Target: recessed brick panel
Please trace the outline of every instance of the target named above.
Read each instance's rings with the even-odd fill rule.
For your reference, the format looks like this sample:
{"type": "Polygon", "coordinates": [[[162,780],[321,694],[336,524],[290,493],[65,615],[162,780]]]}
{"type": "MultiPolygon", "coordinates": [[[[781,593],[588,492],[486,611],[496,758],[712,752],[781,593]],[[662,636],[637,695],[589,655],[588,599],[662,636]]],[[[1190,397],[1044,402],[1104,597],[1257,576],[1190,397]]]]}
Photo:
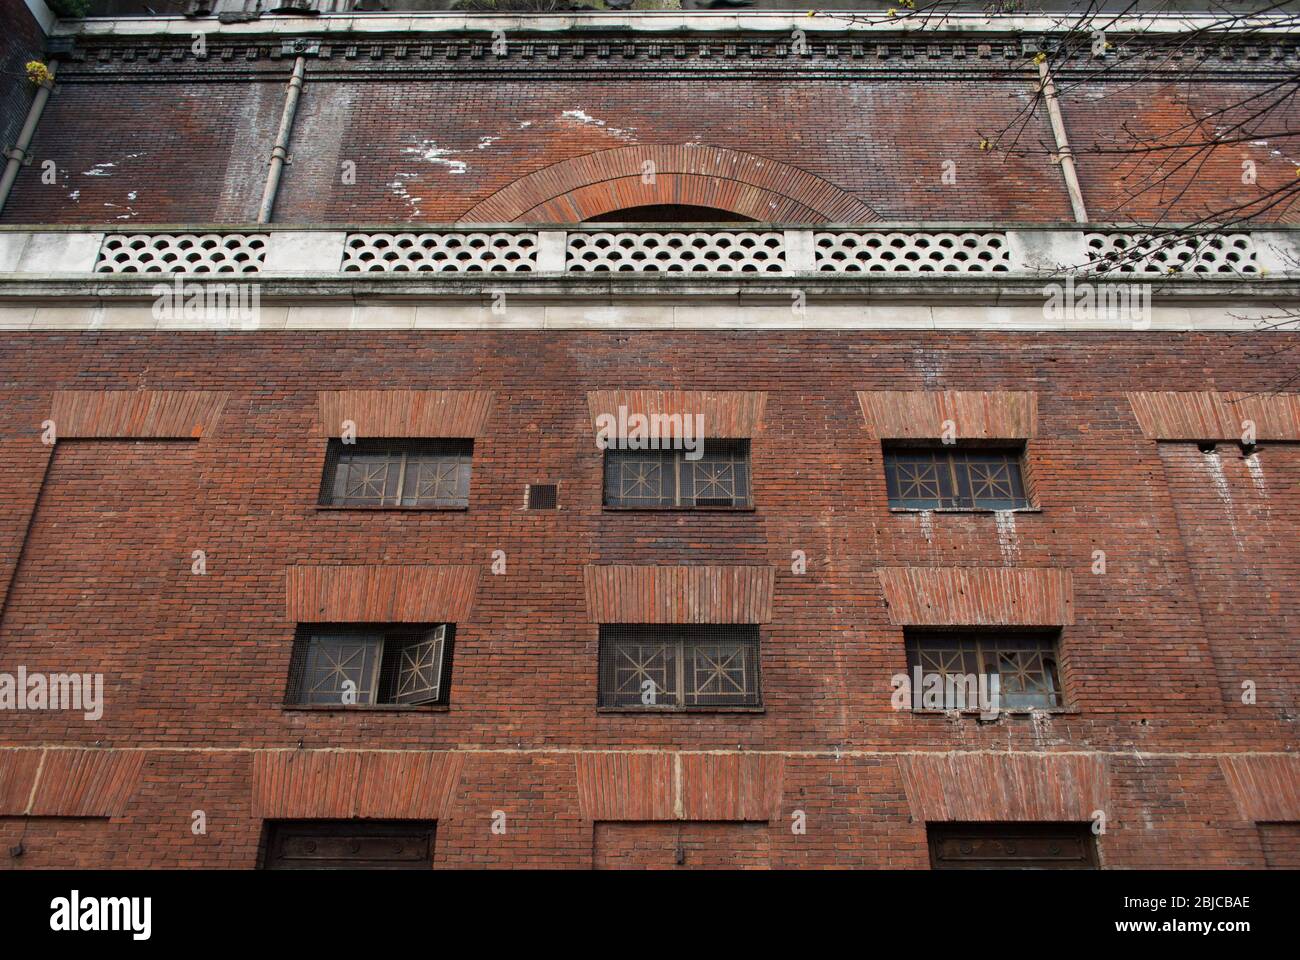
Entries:
{"type": "Polygon", "coordinates": [[[582,817],[593,820],[641,820],[648,821],[676,819],[678,795],[673,758],[665,753],[638,753],[617,752],[578,756],[576,761],[578,796],[582,817]]]}
{"type": "Polygon", "coordinates": [[[409,751],[384,752],[283,751],[257,754],[252,767],[253,815],[269,819],[324,819],[347,818],[404,819],[439,819],[448,816],[463,766],[463,755],[409,751]]]}
{"type": "Polygon", "coordinates": [[[358,437],[381,438],[473,438],[484,434],[491,411],[493,391],[413,390],[374,391],[350,390],[346,391],[324,391],[319,394],[320,420],[317,426],[321,434],[328,437],[340,437],[345,420],[355,423],[358,437]]]}
{"type": "Polygon", "coordinates": [[[1300,821],[1300,757],[1285,756],[1245,755],[1247,756],[1220,758],[1220,766],[1243,819],[1253,821],[1300,821]]]}
{"type": "Polygon", "coordinates": [[[944,434],[946,421],[952,421],[957,439],[1030,439],[1037,436],[1037,394],[1030,392],[913,391],[858,391],[858,398],[869,436],[878,439],[938,439],[944,434]]]}
{"type": "Polygon", "coordinates": [[[223,392],[144,390],[140,391],[59,391],[54,394],[50,415],[58,439],[200,439],[213,433],[229,395],[223,392]]]}
{"type": "Polygon", "coordinates": [[[1265,444],[1248,455],[1236,443],[1220,444],[1208,454],[1192,443],[1161,443],[1147,448],[1169,491],[1187,568],[1225,710],[1244,719],[1257,717],[1261,711],[1287,716],[1300,711],[1300,648],[1293,625],[1300,616],[1300,551],[1278,548],[1279,531],[1300,528],[1300,444],[1265,444]],[[1248,688],[1253,696],[1242,702],[1248,688]]]}
{"type": "Polygon", "coordinates": [[[891,567],[877,570],[887,604],[890,622],[897,625],[954,626],[1061,626],[1074,624],[1074,593],[1071,572],[1057,569],[1020,569],[985,567],[891,567]]]}
{"type": "Polygon", "coordinates": [[[137,786],[146,757],[143,752],[125,750],[45,750],[37,775],[36,786],[27,813],[34,816],[91,817],[121,816],[137,786]]]}
{"type": "Polygon", "coordinates": [[[1246,421],[1253,421],[1256,440],[1300,441],[1300,394],[1203,392],[1130,392],[1128,398],[1144,436],[1154,440],[1177,441],[1241,440],[1246,431],[1246,421]]]}
{"type": "Polygon", "coordinates": [[[580,756],[577,761],[578,793],[582,817],[593,820],[700,820],[721,821],[740,820],[767,821],[776,817],[781,801],[784,760],[781,756],[648,753],[601,753],[580,756]]]}
{"type": "Polygon", "coordinates": [[[591,619],[598,623],[731,624],[757,624],[770,622],[772,615],[772,598],[775,570],[771,567],[729,566],[593,566],[585,567],[584,576],[588,609],[591,619]]]}
{"type": "MultiPolygon", "coordinates": [[[[588,392],[587,399],[594,431],[600,431],[600,418],[607,417],[614,423],[620,423],[619,408],[626,410],[627,417],[637,413],[648,417],[658,415],[681,417],[682,429],[686,430],[685,417],[702,416],[704,436],[722,439],[749,439],[762,429],[762,421],[768,393],[760,391],[730,391],[726,392],[647,390],[602,390],[588,392]]],[[[695,419],[689,428],[694,429],[695,419]]],[[[674,426],[670,434],[677,432],[674,426]]]]}
{"type": "Polygon", "coordinates": [[[22,815],[27,811],[43,753],[40,749],[27,749],[21,750],[5,749],[0,751],[0,815],[22,815]]]}
{"type": "Polygon", "coordinates": [[[1104,760],[1097,756],[1040,756],[984,754],[945,754],[932,756],[916,755],[900,757],[898,761],[912,815],[921,821],[1089,821],[1096,810],[1107,811],[1108,787],[1104,760]]]}
{"type": "Polygon", "coordinates": [[[286,614],[289,620],[301,623],[329,623],[360,622],[383,623],[464,622],[469,618],[478,584],[479,568],[472,566],[402,565],[382,566],[315,566],[299,565],[286,570],[286,614]]]}

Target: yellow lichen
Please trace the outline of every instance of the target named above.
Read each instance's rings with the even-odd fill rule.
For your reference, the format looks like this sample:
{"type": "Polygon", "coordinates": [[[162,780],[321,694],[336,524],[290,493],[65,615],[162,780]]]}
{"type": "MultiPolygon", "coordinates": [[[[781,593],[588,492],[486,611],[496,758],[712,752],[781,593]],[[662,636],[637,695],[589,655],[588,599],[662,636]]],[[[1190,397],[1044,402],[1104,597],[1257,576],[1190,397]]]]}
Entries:
{"type": "Polygon", "coordinates": [[[52,75],[49,69],[44,63],[37,61],[29,61],[25,67],[28,79],[34,84],[40,86],[49,83],[52,79],[52,75]]]}

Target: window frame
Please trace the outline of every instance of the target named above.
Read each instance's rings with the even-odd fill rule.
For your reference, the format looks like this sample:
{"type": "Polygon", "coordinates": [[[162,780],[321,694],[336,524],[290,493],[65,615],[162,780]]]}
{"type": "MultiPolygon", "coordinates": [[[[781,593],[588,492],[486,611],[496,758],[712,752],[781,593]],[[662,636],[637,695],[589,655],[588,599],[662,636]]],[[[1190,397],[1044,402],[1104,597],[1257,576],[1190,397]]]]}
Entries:
{"type": "MultiPolygon", "coordinates": [[[[598,713],[761,713],[765,711],[762,682],[762,632],[759,624],[633,624],[616,623],[599,625],[596,688],[596,702],[598,713]],[[658,703],[651,705],[634,702],[616,702],[617,689],[607,697],[603,684],[611,669],[606,666],[607,653],[613,644],[639,642],[648,645],[675,645],[675,686],[681,689],[688,671],[687,660],[687,646],[736,643],[750,648],[745,654],[744,668],[752,673],[753,698],[747,703],[658,703]],[[646,636],[617,636],[642,631],[646,636]]],[[[637,692],[631,695],[634,700],[640,698],[637,692]]],[[[698,688],[693,695],[700,696],[698,688]]]]}
{"type": "MultiPolygon", "coordinates": [[[[757,509],[754,487],[753,452],[751,438],[705,438],[705,456],[696,461],[687,460],[683,449],[658,449],[634,450],[611,446],[604,449],[602,458],[601,503],[603,510],[622,512],[708,512],[741,513],[753,512],[757,509]],[[746,502],[740,505],[696,504],[692,495],[692,502],[683,502],[681,498],[682,476],[682,465],[701,462],[707,455],[710,444],[734,445],[744,453],[746,502]],[[673,463],[675,496],[673,503],[646,504],[626,503],[611,503],[608,498],[612,466],[620,456],[668,460],[673,463]]],[[[691,483],[693,494],[696,481],[693,477],[691,483]]]]}
{"type": "Polygon", "coordinates": [[[1100,870],[1097,838],[1088,822],[1028,821],[971,822],[965,821],[930,821],[926,826],[926,838],[931,870],[996,870],[1100,870]],[[1078,842],[1082,856],[1078,859],[1027,856],[1016,858],[1015,847],[1021,844],[1032,845],[1053,840],[1078,842]],[[978,856],[950,858],[943,855],[946,843],[964,840],[1007,844],[1011,849],[1006,857],[978,856]]]}
{"type": "MultiPolygon", "coordinates": [[[[904,653],[909,684],[914,681],[916,667],[921,660],[913,660],[914,648],[927,641],[955,646],[964,642],[973,642],[975,650],[962,652],[962,667],[966,667],[966,656],[974,656],[980,669],[966,672],[982,673],[988,657],[996,658],[1006,650],[997,645],[1011,641],[1038,641],[1043,644],[1037,651],[1038,658],[1045,661],[1041,670],[1053,687],[1056,703],[1046,706],[1010,706],[1000,702],[997,713],[1026,715],[1036,712],[1060,713],[1073,711],[1063,678],[1065,672],[1062,658],[1063,632],[1060,628],[1003,628],[969,627],[936,628],[918,626],[904,628],[904,653]]],[[[911,713],[921,715],[947,714],[954,712],[971,715],[980,713],[978,705],[959,708],[946,705],[940,708],[914,706],[917,691],[913,691],[913,698],[906,709],[911,713]]],[[[999,683],[1000,698],[1004,700],[1007,695],[1004,687],[999,683]]],[[[938,671],[926,670],[921,663],[923,677],[938,671]]],[[[945,671],[941,674],[946,678],[950,672],[945,671]]],[[[997,673],[1000,678],[1004,673],[999,669],[997,673]]]]}
{"type": "Polygon", "coordinates": [[[327,441],[316,510],[398,511],[411,512],[465,512],[469,510],[473,491],[474,438],[359,438],[355,444],[343,444],[340,438],[331,438],[327,441]],[[400,454],[395,494],[391,497],[386,493],[382,495],[380,503],[350,503],[333,499],[345,454],[364,454],[372,451],[376,454],[400,454]],[[466,474],[464,503],[402,503],[409,459],[422,453],[431,458],[458,459],[466,474]]]}
{"type": "Polygon", "coordinates": [[[908,513],[932,512],[967,513],[1039,512],[1030,470],[1028,442],[1023,440],[962,441],[953,444],[925,441],[886,440],[881,445],[886,502],[891,512],[908,513]],[[979,503],[971,490],[970,460],[982,456],[992,458],[999,455],[1016,464],[1018,476],[1009,477],[1014,499],[1022,501],[1012,506],[995,506],[979,503]],[[890,487],[898,487],[901,495],[901,484],[898,480],[897,457],[928,454],[935,460],[939,470],[936,481],[939,485],[939,505],[923,506],[911,505],[901,496],[894,498],[890,487]],[[945,505],[944,500],[954,501],[945,505]],[[1019,498],[1014,496],[1018,488],[1019,498]]]}
{"type": "Polygon", "coordinates": [[[450,709],[456,625],[450,622],[402,623],[299,623],[291,650],[282,709],[298,711],[361,711],[438,712],[450,709]],[[332,637],[353,637],[369,641],[377,646],[367,687],[375,702],[348,704],[338,701],[312,702],[302,699],[309,675],[308,666],[314,640],[332,637]],[[438,698],[422,703],[402,703],[395,701],[378,701],[386,679],[395,686],[396,678],[384,673],[385,648],[391,641],[401,641],[393,650],[393,657],[399,658],[404,647],[428,641],[431,634],[442,631],[440,661],[438,668],[438,698]]]}
{"type": "Polygon", "coordinates": [[[267,819],[264,823],[258,869],[270,871],[321,870],[432,870],[436,853],[437,820],[414,820],[345,818],[341,819],[267,819]],[[296,840],[332,840],[336,838],[351,840],[390,840],[423,843],[426,855],[419,859],[409,857],[396,860],[390,858],[326,857],[299,859],[284,855],[284,848],[296,840]]]}

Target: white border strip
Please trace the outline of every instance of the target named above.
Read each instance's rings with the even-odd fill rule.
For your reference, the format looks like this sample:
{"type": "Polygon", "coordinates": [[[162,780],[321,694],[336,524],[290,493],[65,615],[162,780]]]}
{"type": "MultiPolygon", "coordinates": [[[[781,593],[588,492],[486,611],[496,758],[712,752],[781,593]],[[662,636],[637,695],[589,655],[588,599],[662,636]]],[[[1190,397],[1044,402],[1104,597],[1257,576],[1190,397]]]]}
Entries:
{"type": "Polygon", "coordinates": [[[489,331],[512,330],[557,331],[620,331],[643,330],[697,331],[882,330],[920,331],[971,330],[1011,332],[1058,332],[1103,331],[1117,334],[1163,332],[1219,332],[1256,333],[1277,312],[1259,304],[1226,303],[1209,306],[1152,305],[1148,320],[1089,318],[1064,320],[1047,318],[1043,304],[1004,306],[976,304],[810,303],[798,314],[788,306],[768,303],[694,303],[554,304],[511,299],[505,313],[495,313],[491,303],[385,302],[341,302],[330,300],[308,303],[260,305],[250,320],[213,320],[158,317],[151,303],[60,302],[56,300],[0,304],[0,331],[19,332],[132,331],[366,331],[425,330],[489,331]]]}

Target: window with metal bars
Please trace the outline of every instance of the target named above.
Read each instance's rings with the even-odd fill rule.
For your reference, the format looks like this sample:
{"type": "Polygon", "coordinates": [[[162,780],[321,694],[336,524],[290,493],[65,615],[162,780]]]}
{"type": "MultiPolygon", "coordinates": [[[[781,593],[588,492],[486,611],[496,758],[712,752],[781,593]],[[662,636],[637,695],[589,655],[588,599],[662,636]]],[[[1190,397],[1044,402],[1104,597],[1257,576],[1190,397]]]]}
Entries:
{"type": "Polygon", "coordinates": [[[604,473],[604,504],[609,507],[636,508],[749,508],[752,504],[750,484],[750,446],[748,440],[707,440],[698,459],[688,459],[688,450],[606,450],[604,473]]]}
{"type": "Polygon", "coordinates": [[[909,630],[905,636],[909,674],[913,679],[919,666],[922,678],[937,674],[944,678],[942,709],[971,709],[975,705],[969,696],[954,696],[962,690],[969,691],[971,687],[961,682],[966,678],[997,677],[1000,710],[1062,707],[1064,703],[1057,667],[1058,635],[1054,632],[937,632],[909,630]]]}
{"type": "Polygon", "coordinates": [[[885,446],[884,457],[887,491],[891,508],[926,510],[1008,510],[1030,508],[1030,503],[1025,490],[1022,465],[1023,449],[1017,447],[991,448],[954,446],[941,447],[885,446]]]}
{"type": "Polygon", "coordinates": [[[604,707],[647,709],[709,709],[762,706],[759,678],[759,628],[755,625],[628,625],[601,625],[599,661],[599,706],[604,707]]]}
{"type": "Polygon", "coordinates": [[[555,510],[558,506],[558,486],[554,484],[529,484],[527,491],[527,509],[532,510],[555,510]]]}
{"type": "Polygon", "coordinates": [[[932,869],[1097,869],[1096,840],[1089,823],[948,823],[927,823],[932,869]]]}
{"type": "Polygon", "coordinates": [[[320,496],[321,505],[360,507],[415,507],[460,508],[468,506],[472,460],[473,440],[361,440],[348,444],[332,438],[328,446],[320,496]]]}
{"type": "Polygon", "coordinates": [[[431,869],[433,861],[436,822],[401,820],[311,820],[305,821],[268,821],[263,868],[273,870],[369,869],[400,870],[431,869]]]}
{"type": "Polygon", "coordinates": [[[402,625],[329,625],[300,627],[291,658],[287,703],[300,706],[423,706],[447,704],[454,624],[402,625]]]}

